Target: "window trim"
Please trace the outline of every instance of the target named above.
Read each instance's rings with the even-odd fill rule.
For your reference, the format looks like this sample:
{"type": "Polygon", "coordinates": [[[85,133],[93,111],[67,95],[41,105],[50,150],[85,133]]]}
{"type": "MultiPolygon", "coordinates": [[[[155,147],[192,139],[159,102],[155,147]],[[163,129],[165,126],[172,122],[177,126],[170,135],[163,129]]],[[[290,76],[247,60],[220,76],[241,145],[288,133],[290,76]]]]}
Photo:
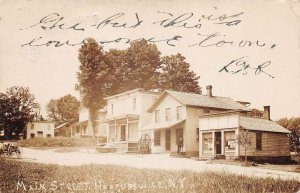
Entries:
{"type": "Polygon", "coordinates": [[[161,144],[161,132],[159,129],[158,131],[154,131],[154,146],[160,146],[161,144]]]}
{"type": "Polygon", "coordinates": [[[172,120],[171,113],[171,108],[166,108],[165,111],[165,120],[166,122],[170,122],[172,120]],[[169,116],[168,114],[169,111],[169,116]]]}
{"type": "Polygon", "coordinates": [[[183,106],[177,106],[176,109],[176,116],[177,120],[182,120],[183,118],[183,106]],[[181,109],[180,113],[179,114],[179,109],[181,109]]]}
{"type": "Polygon", "coordinates": [[[256,132],[256,150],[261,151],[262,149],[262,132],[256,132]]]}
{"type": "Polygon", "coordinates": [[[158,109],[154,111],[155,116],[154,114],[155,118],[155,123],[160,123],[161,122],[160,117],[160,110],[158,109]]]}

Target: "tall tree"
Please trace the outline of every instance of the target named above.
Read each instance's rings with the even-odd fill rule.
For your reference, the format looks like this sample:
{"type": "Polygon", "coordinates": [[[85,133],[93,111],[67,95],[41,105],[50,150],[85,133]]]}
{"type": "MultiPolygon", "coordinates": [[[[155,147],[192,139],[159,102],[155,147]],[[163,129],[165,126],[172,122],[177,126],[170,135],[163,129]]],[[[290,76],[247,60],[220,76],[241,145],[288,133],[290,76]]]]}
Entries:
{"type": "Polygon", "coordinates": [[[79,51],[79,55],[78,57],[81,64],[79,68],[79,72],[77,74],[79,90],[81,97],[84,108],[85,106],[89,111],[89,120],[91,121],[93,129],[93,136],[95,137],[96,118],[97,114],[97,110],[104,106],[105,103],[103,99],[106,95],[107,90],[110,86],[111,79],[110,76],[111,69],[107,62],[103,49],[94,39],[90,38],[80,47],[79,51]]]}
{"type": "Polygon", "coordinates": [[[62,123],[74,121],[78,121],[78,112],[77,114],[80,104],[80,102],[73,96],[69,94],[57,99],[51,99],[49,102],[46,107],[48,115],[49,118],[56,122],[56,124],[62,124],[62,123]]]}
{"type": "Polygon", "coordinates": [[[25,134],[26,124],[32,120],[35,115],[35,111],[38,106],[38,104],[34,102],[35,100],[34,96],[30,92],[29,88],[23,87],[14,86],[7,89],[5,93],[0,93],[0,129],[5,131],[4,132],[6,139],[18,138],[20,133],[25,134]]]}
{"type": "Polygon", "coordinates": [[[300,117],[293,117],[289,119],[287,118],[282,118],[278,120],[277,119],[277,123],[289,130],[292,131],[294,130],[300,134],[300,117]]]}
{"type": "Polygon", "coordinates": [[[198,81],[200,77],[196,75],[193,71],[190,70],[190,64],[185,61],[185,57],[178,53],[177,55],[165,56],[162,59],[161,74],[160,72],[159,79],[159,86],[162,90],[169,89],[185,92],[190,92],[199,94],[201,93],[201,89],[198,83],[198,81]]]}

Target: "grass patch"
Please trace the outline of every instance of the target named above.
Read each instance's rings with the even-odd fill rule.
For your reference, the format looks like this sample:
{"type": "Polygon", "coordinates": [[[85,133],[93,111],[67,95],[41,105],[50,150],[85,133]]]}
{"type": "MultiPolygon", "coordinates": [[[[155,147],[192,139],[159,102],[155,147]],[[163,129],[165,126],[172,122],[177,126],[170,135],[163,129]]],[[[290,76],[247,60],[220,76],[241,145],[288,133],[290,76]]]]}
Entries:
{"type": "Polygon", "coordinates": [[[67,166],[62,166],[46,164],[39,164],[1,158],[0,161],[0,192],[93,192],[134,192],[141,193],[146,192],[154,193],[161,192],[168,193],[189,192],[187,193],[200,192],[210,193],[213,192],[237,192],[241,193],[250,192],[297,192],[300,187],[300,182],[295,180],[284,180],[268,178],[252,178],[244,176],[224,173],[206,172],[200,173],[188,171],[169,171],[161,170],[139,169],[119,166],[103,165],[67,166]]]}
{"type": "Polygon", "coordinates": [[[19,146],[26,147],[35,147],[39,148],[52,147],[71,147],[90,146],[96,146],[97,144],[97,139],[87,138],[72,138],[64,137],[44,138],[39,138],[38,137],[31,139],[21,140],[17,141],[17,143],[19,146]]]}

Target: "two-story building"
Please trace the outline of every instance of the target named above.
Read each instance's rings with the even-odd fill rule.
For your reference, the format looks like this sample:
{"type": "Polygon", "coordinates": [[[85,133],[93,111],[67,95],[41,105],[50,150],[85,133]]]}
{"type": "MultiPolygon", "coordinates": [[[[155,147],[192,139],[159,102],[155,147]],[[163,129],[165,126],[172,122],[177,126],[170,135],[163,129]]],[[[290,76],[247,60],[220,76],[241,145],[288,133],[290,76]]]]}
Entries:
{"type": "Polygon", "coordinates": [[[51,121],[39,120],[41,121],[38,120],[34,121],[27,123],[26,128],[27,133],[26,138],[28,139],[38,137],[45,137],[43,138],[50,137],[54,137],[54,135],[55,123],[51,121]]]}
{"type": "Polygon", "coordinates": [[[148,125],[143,128],[143,131],[148,133],[152,139],[152,153],[170,152],[176,152],[179,140],[181,137],[183,140],[183,150],[187,156],[197,156],[199,152],[199,115],[210,113],[232,110],[238,110],[243,113],[250,111],[244,104],[227,97],[212,96],[212,85],[207,85],[207,95],[189,93],[165,90],[153,104],[149,107],[148,112],[152,114],[152,117],[148,125]]]}
{"type": "MultiPolygon", "coordinates": [[[[77,138],[81,137],[83,138],[92,137],[94,134],[93,128],[90,120],[89,119],[89,114],[88,110],[81,105],[78,111],[79,115],[79,121],[69,126],[70,128],[70,133],[71,137],[75,137],[77,138]]],[[[105,118],[106,112],[106,107],[102,109],[98,110],[97,114],[96,123],[95,133],[95,137],[100,138],[106,138],[107,134],[107,126],[105,118]]]]}
{"type": "Polygon", "coordinates": [[[108,126],[108,132],[107,134],[108,142],[107,146],[118,147],[122,148],[125,151],[130,151],[130,148],[136,149],[137,142],[140,138],[141,134],[141,129],[147,125],[149,125],[151,121],[152,114],[147,111],[150,106],[158,97],[159,93],[150,91],[146,91],[143,89],[136,89],[125,92],[105,98],[107,105],[107,113],[105,118],[108,126]]]}

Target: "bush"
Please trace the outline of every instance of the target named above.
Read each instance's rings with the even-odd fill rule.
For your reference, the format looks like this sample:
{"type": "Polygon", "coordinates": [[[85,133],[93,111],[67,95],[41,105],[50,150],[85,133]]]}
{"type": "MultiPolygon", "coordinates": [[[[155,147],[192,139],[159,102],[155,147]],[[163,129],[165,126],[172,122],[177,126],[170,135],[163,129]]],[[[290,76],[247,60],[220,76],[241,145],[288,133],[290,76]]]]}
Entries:
{"type": "Polygon", "coordinates": [[[186,192],[190,193],[197,192],[203,192],[207,193],[216,192],[236,192],[240,193],[253,192],[297,192],[300,187],[300,182],[295,180],[284,180],[269,178],[252,178],[240,175],[235,175],[222,172],[218,173],[214,172],[205,172],[177,171],[154,170],[146,169],[139,169],[119,166],[103,165],[65,166],[45,164],[40,164],[16,161],[17,160],[7,160],[2,158],[0,161],[0,171],[5,171],[0,173],[0,186],[0,192],[27,192],[30,184],[35,190],[30,192],[93,192],[136,192],[140,193],[147,192],[153,193],[160,192],[168,193],[179,192],[186,192]],[[44,187],[48,191],[43,191],[44,187]]]}
{"type": "Polygon", "coordinates": [[[70,147],[89,146],[93,146],[97,145],[97,139],[89,138],[75,138],[61,137],[45,138],[41,138],[35,137],[37,138],[22,140],[20,140],[17,142],[19,146],[26,147],[70,147]]]}

